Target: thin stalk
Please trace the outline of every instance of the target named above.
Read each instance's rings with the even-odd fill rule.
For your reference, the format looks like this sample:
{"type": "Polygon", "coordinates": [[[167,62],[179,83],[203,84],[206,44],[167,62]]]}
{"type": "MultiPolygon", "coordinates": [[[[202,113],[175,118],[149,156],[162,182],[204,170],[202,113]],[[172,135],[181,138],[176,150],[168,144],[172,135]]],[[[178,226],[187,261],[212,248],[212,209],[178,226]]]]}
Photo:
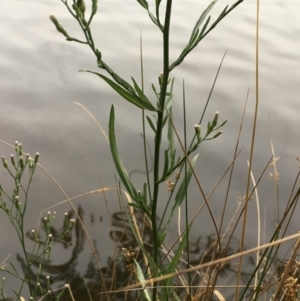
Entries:
{"type": "MultiPolygon", "coordinates": [[[[163,79],[161,89],[159,105],[160,110],[157,114],[157,130],[155,138],[154,170],[154,182],[153,195],[152,214],[151,219],[153,230],[153,257],[156,267],[158,266],[159,250],[160,244],[158,235],[158,231],[156,218],[157,214],[157,207],[159,188],[159,175],[160,151],[161,141],[163,126],[163,116],[166,94],[169,75],[169,35],[171,14],[172,4],[172,0],[168,0],[166,6],[165,21],[163,35],[163,79]]],[[[157,300],[156,299],[157,285],[155,283],[153,291],[153,301],[157,300]]],[[[157,270],[154,271],[154,276],[157,277],[157,270]]]]}
{"type": "MultiPolygon", "coordinates": [[[[145,112],[143,108],[142,112],[142,116],[143,132],[143,142],[144,152],[145,164],[147,181],[149,198],[151,201],[151,189],[150,184],[149,169],[147,151],[147,147],[146,143],[147,143],[146,139],[145,122],[145,112]]],[[[140,35],[140,56],[141,74],[141,84],[142,90],[144,93],[144,74],[143,61],[142,36],[142,32],[140,35]]]]}
{"type": "MultiPolygon", "coordinates": [[[[258,110],[259,100],[259,14],[260,2],[261,1],[257,0],[256,21],[256,69],[255,73],[256,81],[256,92],[255,97],[256,95],[256,100],[254,120],[252,136],[250,156],[248,172],[248,177],[247,182],[245,206],[243,223],[242,228],[241,242],[240,246],[240,250],[243,251],[246,231],[246,225],[248,209],[248,204],[250,197],[248,196],[250,188],[251,173],[253,160],[253,155],[255,138],[257,121],[258,110]]],[[[243,258],[240,256],[239,260],[237,280],[236,300],[238,300],[240,280],[242,266],[242,262],[243,258]]]]}
{"type": "MultiPolygon", "coordinates": [[[[188,200],[187,179],[187,162],[186,160],[184,165],[185,179],[185,215],[186,213],[185,219],[185,223],[187,242],[186,246],[187,252],[187,267],[190,267],[190,254],[189,249],[190,251],[189,244],[189,230],[188,232],[189,226],[188,205],[188,200]]],[[[184,79],[183,81],[183,106],[184,126],[184,145],[185,151],[187,150],[187,146],[186,121],[186,109],[185,94],[185,90],[184,79]]],[[[188,273],[188,287],[189,293],[188,300],[191,300],[191,294],[192,296],[191,287],[191,275],[192,274],[188,273]]]]}

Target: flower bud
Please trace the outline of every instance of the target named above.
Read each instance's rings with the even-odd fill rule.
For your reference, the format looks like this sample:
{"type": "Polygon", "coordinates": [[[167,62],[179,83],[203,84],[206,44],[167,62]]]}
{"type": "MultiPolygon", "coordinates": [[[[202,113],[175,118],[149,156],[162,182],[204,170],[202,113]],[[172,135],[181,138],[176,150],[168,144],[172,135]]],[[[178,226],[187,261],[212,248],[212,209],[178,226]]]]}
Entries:
{"type": "Polygon", "coordinates": [[[212,122],[212,126],[213,128],[217,125],[219,114],[219,112],[217,111],[212,122]]]}
{"type": "Polygon", "coordinates": [[[37,164],[39,157],[39,152],[37,152],[34,159],[35,164],[37,164]]]}
{"type": "Polygon", "coordinates": [[[8,165],[7,161],[6,161],[4,156],[2,156],[2,161],[4,168],[8,169],[8,165]]]}
{"type": "Polygon", "coordinates": [[[64,221],[64,229],[66,229],[67,228],[69,224],[69,219],[67,211],[65,214],[64,221]]]}
{"type": "Polygon", "coordinates": [[[14,167],[15,165],[15,159],[13,153],[11,156],[11,162],[14,167]]]}
{"type": "Polygon", "coordinates": [[[50,19],[54,24],[57,30],[61,33],[67,38],[71,38],[70,37],[67,32],[58,21],[54,15],[50,15],[49,19],[50,17],[50,19]]]}
{"type": "Polygon", "coordinates": [[[33,169],[34,165],[34,160],[31,158],[29,158],[29,166],[28,164],[29,168],[29,169],[33,169]]]}
{"type": "Polygon", "coordinates": [[[218,132],[218,133],[213,136],[213,138],[217,138],[219,136],[224,132],[222,130],[218,132]]]}
{"type": "Polygon", "coordinates": [[[0,203],[0,208],[2,208],[5,212],[7,208],[6,200],[5,202],[5,200],[1,200],[3,201],[0,203]]]}
{"type": "Polygon", "coordinates": [[[92,0],[92,16],[94,16],[96,14],[97,10],[97,6],[98,0],[92,0]]]}
{"type": "Polygon", "coordinates": [[[195,132],[197,137],[198,143],[201,139],[201,126],[197,124],[195,125],[194,126],[195,132]]]}
{"type": "Polygon", "coordinates": [[[75,224],[75,219],[70,219],[69,224],[69,230],[70,232],[73,228],[75,224]]]}
{"type": "Polygon", "coordinates": [[[19,162],[20,167],[23,171],[25,164],[24,166],[24,162],[23,157],[20,157],[19,162]]]}
{"type": "Polygon", "coordinates": [[[82,15],[84,15],[86,8],[84,0],[78,0],[77,3],[77,7],[80,11],[82,15]]]}
{"type": "Polygon", "coordinates": [[[51,232],[48,236],[48,244],[51,244],[52,240],[52,236],[51,232]]]}
{"type": "Polygon", "coordinates": [[[23,150],[22,145],[20,142],[17,147],[18,147],[18,153],[20,157],[23,153],[23,150]]]}

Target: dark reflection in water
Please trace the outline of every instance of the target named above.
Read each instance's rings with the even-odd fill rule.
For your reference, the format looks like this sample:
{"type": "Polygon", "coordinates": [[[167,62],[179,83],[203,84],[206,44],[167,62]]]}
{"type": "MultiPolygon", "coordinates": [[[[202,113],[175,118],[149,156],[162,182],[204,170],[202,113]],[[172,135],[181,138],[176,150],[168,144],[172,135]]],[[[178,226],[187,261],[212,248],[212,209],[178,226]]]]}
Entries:
{"type": "MultiPolygon", "coordinates": [[[[69,284],[76,301],[90,300],[90,295],[93,300],[138,300],[141,292],[135,291],[114,293],[117,289],[137,281],[133,258],[138,261],[143,271],[147,270],[143,256],[124,212],[114,212],[111,217],[111,223],[112,227],[109,233],[110,237],[114,244],[115,248],[110,254],[114,254],[108,258],[106,266],[99,271],[94,257],[90,256],[85,269],[80,269],[79,255],[83,252],[86,239],[84,231],[77,218],[72,232],[59,242],[63,247],[71,252],[71,258],[64,263],[55,265],[49,261],[43,262],[38,258],[31,267],[32,279],[38,279],[38,272],[40,264],[44,264],[43,272],[39,281],[42,287],[52,290],[51,301],[56,294],[54,289],[67,283],[69,284]]],[[[222,256],[227,256],[239,252],[238,239],[232,239],[226,250],[223,254],[215,253],[216,247],[216,238],[211,235],[206,237],[199,237],[196,242],[190,244],[190,261],[192,266],[208,262],[222,256]]],[[[217,285],[235,285],[236,279],[237,260],[233,262],[227,262],[219,267],[217,285]]],[[[193,295],[197,294],[200,300],[204,297],[209,273],[214,274],[207,268],[191,275],[192,285],[195,286],[192,290],[193,295]]],[[[142,233],[144,248],[151,253],[152,237],[152,232],[150,227],[146,222],[141,212],[135,212],[135,218],[138,229],[142,233]]],[[[241,284],[247,284],[254,269],[255,265],[253,257],[250,256],[244,260],[244,266],[241,280],[241,284]]],[[[235,289],[221,287],[217,289],[227,300],[234,300],[235,289]]],[[[173,280],[178,287],[174,290],[183,301],[186,297],[187,292],[178,279],[173,280]]],[[[28,274],[27,266],[22,256],[18,255],[17,258],[21,265],[25,275],[28,274]]],[[[58,238],[64,229],[64,224],[60,229],[53,228],[52,233],[54,240],[58,238]]],[[[186,256],[184,251],[179,269],[187,268],[186,256]]],[[[83,222],[84,219],[84,211],[80,205],[77,212],[83,222]]],[[[67,291],[63,296],[64,301],[72,300],[70,295],[67,291]]],[[[40,240],[46,231],[44,226],[38,235],[40,240]]],[[[212,292],[211,300],[220,300],[212,292]]],[[[32,289],[36,288],[36,281],[31,281],[32,289]]],[[[75,213],[71,210],[68,215],[75,218],[75,213]]],[[[96,222],[92,214],[90,214],[91,221],[96,222]]],[[[96,244],[94,241],[94,248],[99,255],[96,244]]],[[[160,257],[164,259],[166,254],[162,252],[160,257]]],[[[32,235],[28,231],[28,238],[33,239],[32,235]]],[[[226,242],[224,239],[224,247],[226,242]]]]}

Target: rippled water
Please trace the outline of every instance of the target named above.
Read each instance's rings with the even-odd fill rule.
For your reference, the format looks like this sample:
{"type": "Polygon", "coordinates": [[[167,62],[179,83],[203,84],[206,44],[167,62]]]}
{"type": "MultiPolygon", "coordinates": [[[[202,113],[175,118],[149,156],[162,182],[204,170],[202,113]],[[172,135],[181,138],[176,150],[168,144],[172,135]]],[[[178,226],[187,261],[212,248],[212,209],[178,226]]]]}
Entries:
{"type": "MultiPolygon", "coordinates": [[[[114,94],[108,86],[93,75],[76,72],[81,69],[96,69],[96,62],[90,51],[82,45],[66,42],[48,19],[49,14],[54,13],[72,36],[80,36],[79,29],[69,15],[61,2],[57,0],[29,1],[14,0],[1,3],[0,17],[0,92],[1,109],[0,114],[1,140],[14,144],[15,139],[21,141],[25,150],[32,154],[39,150],[41,156],[40,163],[50,172],[67,193],[71,197],[106,186],[115,186],[115,171],[106,140],[92,120],[82,108],[73,102],[79,102],[91,110],[106,132],[110,107],[113,102],[116,109],[116,126],[119,150],[128,170],[140,169],[143,156],[140,134],[141,113],[114,94]]],[[[225,19],[173,73],[176,78],[175,99],[175,120],[180,128],[182,123],[182,80],[185,80],[189,128],[192,134],[194,124],[198,121],[222,57],[228,51],[208,109],[206,122],[218,110],[221,118],[229,120],[221,137],[202,146],[197,172],[207,196],[231,162],[248,88],[250,90],[243,131],[240,143],[244,148],[237,162],[228,209],[228,222],[236,207],[238,198],[245,194],[247,161],[249,150],[255,100],[255,0],[246,0],[225,19]]],[[[267,0],[261,2],[260,21],[260,100],[257,135],[254,156],[254,176],[258,178],[271,156],[270,137],[273,142],[278,161],[280,207],[283,211],[299,166],[294,158],[300,155],[299,122],[300,102],[300,45],[298,39],[300,32],[299,12],[300,4],[296,1],[267,0]]],[[[162,68],[161,36],[148,18],[144,10],[133,1],[102,0],[93,28],[95,40],[106,62],[119,74],[128,80],[132,76],[139,79],[139,39],[142,31],[145,78],[145,91],[154,99],[150,84],[155,83],[162,68]]],[[[174,1],[171,34],[171,61],[176,58],[187,41],[194,23],[209,1],[174,1]]],[[[31,193],[27,224],[29,229],[36,227],[40,211],[64,200],[64,196],[43,171],[38,170],[31,193]]],[[[93,237],[107,239],[108,215],[102,193],[76,200],[85,208],[87,219],[92,211],[98,220],[102,215],[103,225],[96,228],[88,225],[93,237]]],[[[259,190],[262,214],[266,216],[266,233],[270,233],[274,220],[274,212],[265,209],[275,205],[274,182],[268,178],[268,170],[259,190]]],[[[15,235],[10,233],[10,226],[1,211],[0,227],[1,259],[17,248],[15,235]]],[[[220,218],[227,183],[223,182],[210,199],[216,219],[220,218]]],[[[193,232],[194,237],[212,232],[213,227],[203,229],[203,223],[212,225],[206,211],[200,216],[193,232]]],[[[202,201],[196,188],[191,188],[191,215],[198,208],[202,201]]],[[[107,199],[111,212],[116,211],[119,205],[116,192],[107,192],[107,199]]],[[[228,1],[220,0],[212,14],[215,18],[228,1]]],[[[256,222],[249,225],[251,232],[249,244],[255,241],[256,222]]],[[[69,205],[65,204],[54,208],[60,215],[69,210],[69,205]]],[[[0,153],[9,157],[12,150],[2,144],[0,153]]],[[[1,182],[10,186],[5,172],[1,169],[1,182]]],[[[250,207],[251,216],[256,219],[256,209],[253,202],[250,207]]],[[[290,229],[297,232],[299,224],[295,218],[290,229]]],[[[142,184],[140,175],[132,175],[137,184],[142,184]]],[[[105,263],[109,250],[105,249],[102,259],[105,263]]]]}

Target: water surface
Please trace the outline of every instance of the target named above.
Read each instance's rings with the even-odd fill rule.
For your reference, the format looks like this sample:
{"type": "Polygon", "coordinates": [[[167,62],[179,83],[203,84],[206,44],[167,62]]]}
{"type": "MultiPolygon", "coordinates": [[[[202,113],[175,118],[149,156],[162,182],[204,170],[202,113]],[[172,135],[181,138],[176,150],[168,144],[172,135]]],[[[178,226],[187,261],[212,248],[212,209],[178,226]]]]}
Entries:
{"type": "MultiPolygon", "coordinates": [[[[104,83],[91,74],[79,73],[81,69],[97,70],[96,61],[89,49],[79,44],[66,42],[47,17],[51,14],[55,14],[71,35],[81,37],[81,33],[61,2],[53,0],[27,1],[14,0],[2,2],[0,14],[1,55],[0,60],[0,96],[1,105],[0,116],[1,140],[14,144],[15,140],[22,141],[25,151],[33,154],[37,151],[41,153],[40,162],[71,197],[106,186],[116,186],[115,177],[116,173],[110,154],[108,143],[93,121],[82,108],[73,102],[80,102],[91,111],[107,132],[110,105],[115,104],[116,116],[116,127],[119,151],[128,170],[143,169],[142,141],[139,134],[141,130],[141,112],[125,102],[104,83]]],[[[201,146],[197,172],[207,196],[231,162],[247,92],[250,89],[243,131],[240,142],[244,149],[238,159],[228,203],[227,223],[236,209],[238,198],[245,196],[247,159],[249,154],[255,99],[255,1],[246,0],[225,19],[173,73],[176,78],[174,118],[182,136],[182,81],[185,81],[189,132],[193,135],[193,126],[199,119],[222,57],[227,52],[207,113],[204,124],[219,110],[221,119],[229,119],[223,135],[216,140],[206,143],[201,146]]],[[[270,0],[261,4],[260,19],[260,65],[258,129],[254,153],[253,175],[258,178],[271,156],[270,138],[272,139],[278,160],[280,209],[282,213],[299,167],[294,157],[299,156],[300,143],[299,134],[300,89],[299,82],[300,58],[300,46],[298,39],[300,32],[299,12],[300,6],[297,1],[286,1],[270,0]]],[[[99,4],[99,11],[93,25],[95,41],[102,53],[106,63],[125,79],[140,78],[139,43],[141,31],[143,36],[143,50],[146,94],[154,101],[151,83],[157,83],[157,78],[162,69],[161,35],[148,18],[146,12],[134,1],[102,0],[99,4]]],[[[184,1],[174,1],[171,31],[171,60],[175,60],[187,42],[194,23],[209,1],[184,1]]],[[[26,223],[28,229],[36,227],[41,211],[65,199],[61,192],[42,170],[38,170],[32,187],[26,223]]],[[[108,241],[109,216],[102,193],[80,198],[74,204],[80,203],[88,216],[93,212],[98,220],[102,216],[103,227],[89,227],[92,238],[108,241]]],[[[274,223],[274,216],[275,196],[274,181],[268,177],[269,169],[262,180],[259,192],[262,217],[265,221],[265,238],[270,234],[274,223]]],[[[11,252],[13,259],[18,243],[2,211],[0,222],[1,259],[11,252]]],[[[205,209],[197,220],[192,236],[196,240],[199,235],[211,234],[214,228],[205,209]]],[[[221,216],[227,182],[223,182],[210,199],[213,212],[218,221],[221,216]]],[[[256,209],[254,201],[250,205],[249,246],[256,242],[256,209]]],[[[191,216],[203,201],[197,187],[193,185],[189,198],[191,216]]],[[[111,214],[119,209],[117,193],[113,191],[106,194],[111,214]]],[[[230,2],[222,0],[218,2],[211,16],[215,18],[223,7],[230,2]]],[[[3,186],[12,187],[5,171],[1,168],[1,182],[3,186]]],[[[71,208],[65,203],[53,209],[61,216],[71,208]]],[[[110,254],[109,249],[99,247],[103,264],[110,254]]],[[[144,181],[140,174],[132,175],[133,179],[141,188],[144,181]]],[[[3,144],[0,153],[8,157],[13,151],[3,144]]],[[[292,223],[290,232],[299,230],[296,218],[292,223]]],[[[176,221],[171,228],[176,231],[176,221]]],[[[153,139],[149,131],[149,143],[153,139]]],[[[160,213],[164,205],[160,202],[160,213]]]]}

